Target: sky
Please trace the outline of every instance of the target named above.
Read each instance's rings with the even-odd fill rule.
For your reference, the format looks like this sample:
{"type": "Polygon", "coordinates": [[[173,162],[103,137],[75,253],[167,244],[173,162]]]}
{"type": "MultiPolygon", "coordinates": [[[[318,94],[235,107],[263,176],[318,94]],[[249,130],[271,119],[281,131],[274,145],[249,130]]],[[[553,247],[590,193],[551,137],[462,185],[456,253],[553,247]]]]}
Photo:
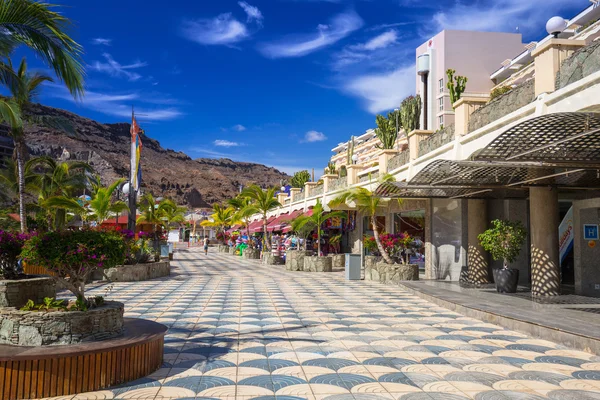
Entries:
{"type": "MultiPolygon", "coordinates": [[[[83,57],[86,67],[86,96],[81,100],[75,101],[59,83],[46,85],[38,101],[44,104],[66,109],[101,122],[130,122],[131,106],[135,108],[139,122],[149,136],[158,140],[163,147],[185,152],[191,157],[227,158],[270,165],[290,174],[298,170],[315,168],[318,176],[337,144],[374,127],[375,115],[397,107],[403,98],[415,93],[414,65],[415,48],[443,29],[487,30],[522,33],[525,43],[545,37],[545,22],[554,15],[570,18],[590,4],[587,0],[227,0],[58,0],[60,11],[74,22],[69,32],[85,48],[83,57]]],[[[42,68],[43,64],[30,60],[30,65],[42,68]]]]}

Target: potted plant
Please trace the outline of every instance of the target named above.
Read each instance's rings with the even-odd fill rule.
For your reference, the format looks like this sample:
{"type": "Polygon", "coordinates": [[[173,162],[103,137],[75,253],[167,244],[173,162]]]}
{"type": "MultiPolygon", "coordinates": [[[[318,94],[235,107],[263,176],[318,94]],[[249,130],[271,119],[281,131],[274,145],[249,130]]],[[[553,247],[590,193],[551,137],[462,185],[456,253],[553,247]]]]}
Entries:
{"type": "Polygon", "coordinates": [[[492,223],[493,227],[487,230],[478,236],[481,245],[485,250],[489,252],[494,260],[503,260],[503,269],[493,269],[493,274],[496,285],[497,291],[501,293],[516,293],[519,276],[519,270],[509,268],[509,264],[516,260],[525,241],[527,233],[521,222],[517,221],[495,220],[492,223]]]}

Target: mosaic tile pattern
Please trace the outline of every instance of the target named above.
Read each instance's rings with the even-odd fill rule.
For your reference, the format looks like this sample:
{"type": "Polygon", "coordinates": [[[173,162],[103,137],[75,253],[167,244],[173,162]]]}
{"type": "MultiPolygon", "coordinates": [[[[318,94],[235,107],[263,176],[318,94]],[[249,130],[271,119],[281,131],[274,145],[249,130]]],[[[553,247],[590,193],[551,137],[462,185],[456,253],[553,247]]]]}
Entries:
{"type": "MultiPolygon", "coordinates": [[[[600,357],[566,348],[460,315],[416,297],[397,287],[359,281],[344,281],[342,273],[324,274],[288,272],[279,266],[265,266],[233,256],[212,252],[206,257],[198,249],[177,253],[173,275],[167,279],[133,283],[115,283],[109,299],[125,302],[127,316],[153,320],[168,326],[164,363],[160,370],[148,377],[123,386],[66,398],[79,399],[146,399],[361,400],[401,399],[406,400],[532,400],[543,399],[566,400],[600,400],[600,357]]],[[[90,293],[103,293],[105,287],[97,284],[90,293]]]]}

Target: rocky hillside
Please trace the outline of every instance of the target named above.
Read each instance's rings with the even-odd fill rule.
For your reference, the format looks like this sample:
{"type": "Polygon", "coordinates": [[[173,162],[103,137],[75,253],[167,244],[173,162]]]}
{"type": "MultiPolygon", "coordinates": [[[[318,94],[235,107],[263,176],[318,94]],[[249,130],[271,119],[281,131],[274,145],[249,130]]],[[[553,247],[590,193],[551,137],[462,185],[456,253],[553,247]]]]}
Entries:
{"type": "MultiPolygon", "coordinates": [[[[239,190],[239,186],[254,183],[264,186],[280,186],[280,180],[289,178],[287,175],[273,168],[258,164],[232,161],[228,159],[192,159],[184,153],[162,148],[158,141],[144,135],[143,140],[142,170],[143,174],[142,191],[151,192],[156,196],[171,197],[181,204],[190,207],[207,207],[214,203],[233,197],[239,190]]],[[[32,155],[49,155],[57,159],[67,152],[69,158],[89,162],[101,176],[104,183],[111,182],[120,177],[128,177],[129,171],[130,123],[102,124],[66,111],[39,105],[33,107],[33,113],[39,116],[51,116],[55,119],[67,120],[76,133],[75,135],[43,126],[28,126],[27,131],[27,143],[32,155]]]]}

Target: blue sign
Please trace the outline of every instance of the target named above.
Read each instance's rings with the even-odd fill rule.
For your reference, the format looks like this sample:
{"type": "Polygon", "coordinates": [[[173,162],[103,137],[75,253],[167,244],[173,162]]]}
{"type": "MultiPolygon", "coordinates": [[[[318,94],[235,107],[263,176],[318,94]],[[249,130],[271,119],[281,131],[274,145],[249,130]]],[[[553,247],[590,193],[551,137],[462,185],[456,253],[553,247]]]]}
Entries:
{"type": "Polygon", "coordinates": [[[600,239],[599,234],[599,228],[597,224],[584,224],[584,240],[598,240],[600,239]]]}

